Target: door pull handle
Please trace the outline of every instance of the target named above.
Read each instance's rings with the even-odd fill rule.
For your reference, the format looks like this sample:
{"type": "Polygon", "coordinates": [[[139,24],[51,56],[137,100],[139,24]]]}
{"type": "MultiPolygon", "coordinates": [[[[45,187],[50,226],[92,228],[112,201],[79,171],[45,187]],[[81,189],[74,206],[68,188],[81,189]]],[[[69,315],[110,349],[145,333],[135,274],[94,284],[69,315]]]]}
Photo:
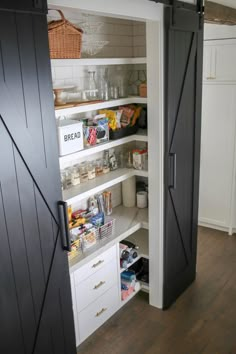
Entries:
{"type": "Polygon", "coordinates": [[[171,182],[168,187],[175,190],[177,185],[177,177],[176,172],[177,164],[177,160],[176,153],[171,153],[169,154],[170,160],[170,169],[169,169],[171,178],[171,182]]]}
{"type": "Polygon", "coordinates": [[[70,252],[71,251],[70,234],[69,227],[68,212],[67,208],[68,209],[67,203],[63,201],[59,201],[58,203],[58,207],[60,224],[60,230],[62,246],[63,250],[70,252]]]}

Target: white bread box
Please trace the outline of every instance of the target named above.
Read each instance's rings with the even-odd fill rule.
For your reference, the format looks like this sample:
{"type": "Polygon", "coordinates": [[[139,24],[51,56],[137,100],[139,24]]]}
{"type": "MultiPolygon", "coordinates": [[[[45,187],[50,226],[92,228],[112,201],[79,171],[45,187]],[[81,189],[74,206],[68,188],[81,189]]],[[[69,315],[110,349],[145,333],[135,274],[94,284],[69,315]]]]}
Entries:
{"type": "Polygon", "coordinates": [[[83,137],[83,123],[78,121],[74,120],[63,119],[58,121],[58,133],[59,151],[59,155],[62,156],[73,153],[77,151],[81,150],[84,148],[83,137]]]}

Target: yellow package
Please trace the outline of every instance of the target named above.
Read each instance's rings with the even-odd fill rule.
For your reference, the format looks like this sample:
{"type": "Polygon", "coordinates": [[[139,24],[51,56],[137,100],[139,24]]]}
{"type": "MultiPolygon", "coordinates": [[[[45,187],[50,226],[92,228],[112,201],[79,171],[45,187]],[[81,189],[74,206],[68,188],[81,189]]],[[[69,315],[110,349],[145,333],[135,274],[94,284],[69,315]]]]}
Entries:
{"type": "Polygon", "coordinates": [[[113,130],[114,132],[117,128],[116,113],[116,112],[112,110],[101,110],[100,109],[99,114],[105,114],[106,116],[109,120],[109,128],[113,130]]]}

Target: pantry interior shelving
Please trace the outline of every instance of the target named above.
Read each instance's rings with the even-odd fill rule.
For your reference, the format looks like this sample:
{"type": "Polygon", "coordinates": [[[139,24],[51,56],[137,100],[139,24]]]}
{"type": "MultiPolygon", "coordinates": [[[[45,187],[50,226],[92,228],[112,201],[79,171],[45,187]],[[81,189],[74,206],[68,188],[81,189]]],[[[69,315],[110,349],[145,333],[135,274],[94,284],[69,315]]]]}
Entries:
{"type": "MultiPolygon", "coordinates": [[[[128,208],[121,205],[113,209],[112,218],[116,219],[115,220],[115,231],[113,235],[109,237],[102,240],[98,240],[96,244],[82,253],[80,253],[69,262],[70,266],[70,272],[72,273],[85,264],[94,258],[98,256],[108,249],[136,232],[141,229],[148,230],[149,227],[148,222],[148,209],[139,209],[136,207],[128,208]]],[[[140,240],[142,234],[145,239],[146,236],[146,241],[144,239],[142,243],[142,248],[144,253],[146,254],[148,249],[148,237],[142,233],[140,233],[140,240]],[[143,245],[144,241],[146,244],[146,246],[143,245]]]]}
{"type": "Polygon", "coordinates": [[[143,129],[139,129],[139,130],[136,134],[125,137],[120,139],[112,140],[108,141],[108,142],[93,146],[84,149],[71,154],[59,157],[60,164],[63,164],[69,162],[73,160],[84,158],[103,151],[106,149],[109,149],[117,147],[121,145],[135,141],[144,142],[148,142],[147,130],[143,129]]]}
{"type": "Polygon", "coordinates": [[[53,67],[67,66],[71,65],[72,66],[97,66],[118,65],[127,65],[144,64],[148,63],[146,57],[134,57],[132,58],[88,58],[82,59],[84,58],[78,59],[53,59],[52,58],[51,63],[53,67]]]}
{"type": "Polygon", "coordinates": [[[143,97],[130,96],[130,97],[125,98],[121,98],[114,100],[104,101],[96,103],[85,104],[77,105],[79,106],[65,108],[55,109],[55,114],[56,118],[58,118],[62,116],[65,116],[75,114],[89,112],[95,110],[99,110],[114,107],[126,105],[131,104],[147,104],[147,98],[143,97]]]}
{"type": "Polygon", "coordinates": [[[121,182],[133,176],[148,177],[148,171],[139,170],[124,168],[122,168],[97,177],[96,178],[85,183],[80,184],[69,189],[63,191],[63,200],[67,202],[70,205],[78,202],[95,194],[100,192],[105,189],[109,188],[116,184],[121,182]]]}
{"type": "Polygon", "coordinates": [[[125,239],[139,246],[138,251],[138,257],[133,260],[133,262],[129,263],[127,267],[126,268],[122,268],[120,269],[120,273],[121,273],[132,266],[135,263],[141,258],[145,258],[149,259],[149,249],[148,231],[143,228],[141,228],[133,234],[127,238],[125,239]]]}

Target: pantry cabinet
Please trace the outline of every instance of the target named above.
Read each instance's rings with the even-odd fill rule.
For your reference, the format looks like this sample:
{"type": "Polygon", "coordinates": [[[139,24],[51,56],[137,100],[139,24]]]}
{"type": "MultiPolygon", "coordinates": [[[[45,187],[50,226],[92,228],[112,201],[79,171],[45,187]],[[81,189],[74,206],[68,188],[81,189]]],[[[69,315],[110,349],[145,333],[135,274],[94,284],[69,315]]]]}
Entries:
{"type": "Polygon", "coordinates": [[[223,39],[221,40],[208,40],[204,42],[204,63],[203,80],[209,82],[213,81],[222,82],[232,82],[236,81],[236,70],[234,65],[236,58],[236,39],[223,39]]]}
{"type": "MultiPolygon", "coordinates": [[[[236,131],[235,118],[236,78],[235,66],[236,42],[234,39],[221,39],[219,40],[208,40],[204,42],[204,65],[205,71],[203,85],[203,99],[202,122],[203,126],[201,144],[201,168],[200,191],[199,222],[202,225],[226,231],[231,235],[235,229],[235,177],[236,155],[235,151],[236,131]]],[[[219,30],[217,35],[220,36],[219,30]]]]}
{"type": "MultiPolygon", "coordinates": [[[[5,167],[0,173],[0,219],[0,229],[5,238],[1,258],[5,262],[0,269],[7,269],[6,274],[1,273],[5,286],[1,295],[6,323],[4,338],[8,338],[13,329],[17,339],[7,347],[7,341],[3,341],[3,353],[75,353],[75,336],[77,346],[81,343],[119,309],[141,290],[149,292],[149,303],[160,309],[168,308],[196,277],[196,251],[201,107],[202,35],[203,26],[202,3],[184,5],[180,2],[160,1],[169,7],[150,1],[138,0],[106,1],[101,4],[96,1],[50,0],[49,8],[62,8],[68,20],[86,22],[92,11],[95,23],[105,22],[104,31],[97,31],[93,43],[107,42],[102,51],[93,58],[83,55],[82,59],[64,60],[51,60],[52,79],[55,86],[65,85],[70,86],[75,81],[83,88],[88,78],[83,74],[89,70],[98,71],[104,67],[108,68],[112,79],[120,69],[129,74],[130,92],[124,97],[114,97],[110,100],[65,107],[53,107],[52,87],[48,53],[46,16],[40,15],[14,14],[4,10],[0,23],[1,51],[0,70],[2,99],[0,109],[2,129],[0,163],[5,167]],[[110,109],[135,103],[147,109],[147,130],[140,129],[135,134],[79,150],[69,155],[58,156],[55,118],[78,119],[93,116],[103,109],[110,109]],[[128,144],[148,150],[148,168],[140,170],[125,166],[78,185],[72,186],[61,193],[59,171],[73,164],[100,158],[106,149],[121,149],[128,144]],[[68,205],[70,213],[85,207],[88,198],[112,188],[113,202],[113,211],[99,231],[99,235],[93,245],[71,259],[68,223],[68,205]],[[141,259],[149,260],[149,282],[134,282],[132,292],[123,296],[122,275],[126,269],[121,267],[119,243],[125,240],[137,243],[139,247],[137,259],[128,264],[128,268],[141,259]],[[134,180],[149,186],[148,208],[124,207],[121,196],[121,183],[134,180]],[[145,80],[138,75],[145,74],[147,85],[147,97],[140,97],[137,86],[145,80]],[[10,224],[12,210],[18,221],[10,224]],[[14,289],[15,271],[19,280],[14,289]],[[109,40],[99,37],[105,34],[109,40]],[[33,247],[28,247],[28,242],[33,243],[33,247]],[[7,165],[11,160],[11,170],[7,165]],[[9,291],[9,278],[12,286],[9,291]],[[14,82],[11,74],[14,70],[14,82]],[[10,99],[14,96],[14,105],[10,99]],[[28,318],[24,317],[26,309],[28,318]]],[[[33,6],[45,10],[44,2],[36,2],[33,6]]],[[[31,10],[25,5],[26,12],[31,10]]]]}

